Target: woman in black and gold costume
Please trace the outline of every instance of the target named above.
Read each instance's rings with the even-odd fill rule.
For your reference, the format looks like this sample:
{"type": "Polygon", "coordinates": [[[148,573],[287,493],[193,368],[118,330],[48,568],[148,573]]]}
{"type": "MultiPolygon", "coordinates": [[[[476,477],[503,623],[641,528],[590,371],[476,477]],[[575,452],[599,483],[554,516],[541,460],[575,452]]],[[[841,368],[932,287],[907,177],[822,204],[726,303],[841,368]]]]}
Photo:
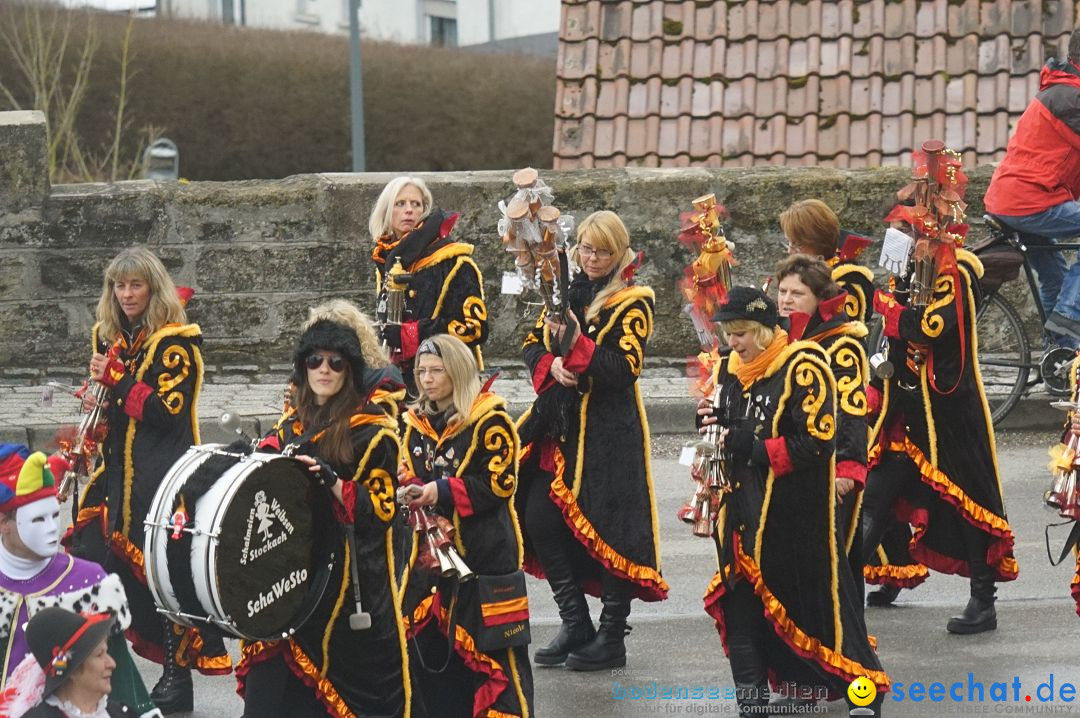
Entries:
{"type": "Polygon", "coordinates": [[[220,639],[205,640],[193,629],[186,629],[160,616],[146,582],[143,551],[144,519],[161,481],[174,462],[199,440],[196,404],[203,378],[200,327],[188,323],[182,299],[161,261],[146,248],[128,248],[115,257],[107,268],[92,335],[91,378],[108,388],[106,415],[109,432],[102,445],[102,459],[81,497],[70,543],[71,553],[96,562],[121,577],[133,617],[127,635],[137,653],[150,660],[164,664],[164,673],[150,694],[155,703],[165,712],[192,710],[193,696],[190,667],[211,675],[231,672],[231,660],[220,639]]]}
{"type": "Polygon", "coordinates": [[[835,449],[837,425],[835,409],[836,388],[826,352],[818,342],[789,340],[778,324],[777,307],[761,290],[733,286],[715,319],[720,322],[732,353],[718,363],[715,381],[725,399],[715,411],[707,402],[699,410],[703,426],[717,422],[722,428],[721,448],[727,455],[728,479],[732,489],[722,506],[715,531],[718,570],[705,595],[705,609],[715,620],[730,661],[741,716],[762,713],[769,700],[768,682],[799,686],[797,697],[843,694],[851,682],[862,675],[875,684],[879,693],[888,690],[889,680],[870,645],[855,594],[854,580],[839,553],[835,529],[836,514],[835,449]]]}
{"type": "Polygon", "coordinates": [[[863,503],[864,555],[868,560],[895,516],[915,528],[909,545],[913,557],[933,570],[970,577],[970,599],[963,613],[947,622],[949,632],[967,634],[996,629],[995,582],[1015,580],[1019,570],[1013,555],[1014,537],[1006,515],[997,463],[994,433],[980,375],[976,349],[975,319],[982,265],[974,254],[956,247],[954,260],[939,266],[929,303],[924,307],[908,307],[906,287],[898,282],[895,292],[877,291],[873,306],[882,317],[895,374],[882,382],[880,394],[871,386],[870,405],[880,404],[880,414],[870,430],[869,474],[863,503]]]}
{"type": "Polygon", "coordinates": [[[631,598],[655,601],[667,598],[668,586],[660,572],[659,530],[652,481],[648,424],[638,385],[653,320],[654,294],[650,288],[632,283],[635,258],[626,228],[615,212],[601,211],[588,216],[578,227],[574,258],[582,270],[569,286],[570,323],[562,325],[544,312],[526,339],[523,351],[538,397],[518,423],[523,446],[522,485],[516,498],[525,536],[526,570],[549,581],[563,622],[559,634],[549,645],[534,652],[534,662],[544,665],[564,664],[574,670],[595,670],[626,665],[625,638],[631,598]],[[600,596],[603,604],[598,632],[594,629],[584,592],[600,596]],[[571,334],[566,355],[558,355],[564,332],[571,334]]]}
{"type": "Polygon", "coordinates": [[[334,495],[334,513],[340,523],[351,522],[355,532],[355,555],[340,526],[328,526],[344,558],[334,566],[325,592],[314,613],[292,637],[281,641],[245,643],[237,673],[245,705],[245,716],[331,716],[341,718],[356,716],[410,716],[410,689],[392,543],[396,507],[394,499],[399,450],[396,421],[373,399],[381,373],[370,368],[365,357],[377,357],[380,351],[373,327],[357,327],[320,318],[305,329],[294,350],[294,401],[259,447],[263,451],[278,451],[293,442],[299,442],[298,456],[334,495]],[[351,631],[348,608],[357,603],[349,581],[353,560],[359,572],[362,606],[372,616],[369,630],[351,631]]]}
{"type": "Polygon", "coordinates": [[[370,215],[369,230],[375,245],[371,255],[375,266],[377,319],[382,327],[382,335],[394,361],[401,369],[411,396],[417,394],[412,369],[416,350],[423,340],[436,334],[447,333],[460,339],[470,346],[479,366],[483,368],[481,348],[488,335],[488,314],[484,299],[482,274],[472,258],[473,246],[453,239],[450,235],[458,216],[433,207],[431,194],[422,178],[398,177],[386,185],[370,215]],[[404,288],[404,311],[399,324],[388,316],[388,291],[394,283],[392,274],[403,271],[412,277],[404,288]]]}
{"type": "MultiPolygon", "coordinates": [[[[405,416],[404,460],[399,477],[401,485],[410,488],[413,507],[430,506],[454,527],[456,548],[471,571],[484,576],[504,576],[521,570],[522,543],[512,500],[517,482],[519,444],[516,430],[502,398],[481,388],[474,356],[463,342],[448,335],[436,335],[421,342],[417,355],[415,373],[421,396],[405,416]]],[[[491,650],[483,648],[465,616],[480,611],[477,581],[462,582],[455,602],[452,581],[439,580],[437,568],[424,563],[427,549],[414,540],[403,595],[403,611],[416,642],[410,644],[411,669],[430,717],[471,718],[493,715],[522,718],[531,717],[533,688],[527,644],[491,650]],[[450,611],[455,611],[456,629],[452,644],[453,656],[444,672],[435,672],[448,661],[450,611]]],[[[506,620],[528,614],[527,602],[523,595],[512,605],[504,605],[506,620]]]]}

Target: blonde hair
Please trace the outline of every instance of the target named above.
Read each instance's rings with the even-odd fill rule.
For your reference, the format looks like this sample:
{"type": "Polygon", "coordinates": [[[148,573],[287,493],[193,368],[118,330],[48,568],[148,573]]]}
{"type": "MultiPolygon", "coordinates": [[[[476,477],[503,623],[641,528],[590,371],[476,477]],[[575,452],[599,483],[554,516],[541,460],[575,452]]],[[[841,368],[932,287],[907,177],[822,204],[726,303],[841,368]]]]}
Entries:
{"type": "Polygon", "coordinates": [[[423,207],[422,218],[426,218],[432,208],[433,202],[432,194],[423,179],[416,177],[402,176],[390,181],[381,192],[370,214],[368,228],[372,239],[376,240],[391,233],[394,202],[402,190],[407,186],[414,186],[421,192],[423,207]]]}
{"type": "Polygon", "coordinates": [[[794,203],[780,215],[779,222],[783,231],[789,242],[800,247],[803,253],[820,256],[830,260],[837,252],[839,236],[839,220],[834,211],[822,201],[817,199],[808,199],[794,203]]]}
{"type": "Polygon", "coordinates": [[[352,328],[356,332],[364,362],[371,369],[382,369],[390,364],[389,356],[382,346],[371,321],[355,304],[343,299],[332,299],[309,310],[308,319],[301,325],[301,334],[320,320],[326,320],[352,328]]]}
{"type": "MultiPolygon", "coordinates": [[[[599,291],[586,310],[585,322],[589,322],[595,320],[607,300],[614,294],[627,286],[626,282],[622,279],[622,273],[634,260],[634,252],[630,247],[628,230],[617,214],[608,210],[601,210],[588,215],[578,226],[576,234],[577,245],[587,238],[594,249],[607,251],[617,258],[611,278],[605,287],[599,291]]],[[[576,245],[572,257],[581,268],[582,262],[576,245]]]]}
{"type": "Polygon", "coordinates": [[[775,338],[775,330],[760,323],[755,321],[743,319],[724,321],[720,323],[721,328],[725,335],[733,333],[750,332],[754,341],[755,345],[759,350],[763,350],[769,347],[775,338]]]}
{"type": "MultiPolygon", "coordinates": [[[[446,334],[440,334],[429,337],[422,342],[416,358],[417,364],[428,342],[434,345],[453,386],[450,411],[447,416],[447,425],[454,421],[467,422],[473,404],[480,392],[481,388],[476,360],[472,350],[462,341],[456,337],[446,334]]],[[[409,406],[423,414],[435,414],[439,411],[435,403],[427,399],[421,390],[420,398],[409,406]]]]}
{"type": "Polygon", "coordinates": [[[100,324],[99,337],[109,341],[115,340],[120,334],[125,321],[125,316],[114,294],[114,286],[117,281],[135,279],[146,281],[150,291],[149,303],[141,318],[148,334],[152,334],[168,324],[187,322],[186,313],[177,293],[176,287],[160,259],[144,247],[132,247],[122,251],[110,262],[105,271],[102,291],[97,307],[97,320],[100,324]]]}

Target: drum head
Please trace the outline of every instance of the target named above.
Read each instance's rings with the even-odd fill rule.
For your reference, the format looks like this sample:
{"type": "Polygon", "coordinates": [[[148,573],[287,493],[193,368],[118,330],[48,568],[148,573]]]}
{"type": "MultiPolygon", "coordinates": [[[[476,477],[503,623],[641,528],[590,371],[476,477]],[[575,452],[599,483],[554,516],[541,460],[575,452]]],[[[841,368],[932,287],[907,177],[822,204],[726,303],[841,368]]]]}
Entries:
{"type": "Polygon", "coordinates": [[[259,639],[279,638],[302,621],[313,602],[309,594],[316,586],[316,575],[325,566],[330,545],[329,536],[336,526],[329,503],[329,492],[312,481],[303,464],[290,458],[267,462],[249,474],[231,498],[220,519],[215,564],[217,594],[225,614],[242,634],[259,639]]]}

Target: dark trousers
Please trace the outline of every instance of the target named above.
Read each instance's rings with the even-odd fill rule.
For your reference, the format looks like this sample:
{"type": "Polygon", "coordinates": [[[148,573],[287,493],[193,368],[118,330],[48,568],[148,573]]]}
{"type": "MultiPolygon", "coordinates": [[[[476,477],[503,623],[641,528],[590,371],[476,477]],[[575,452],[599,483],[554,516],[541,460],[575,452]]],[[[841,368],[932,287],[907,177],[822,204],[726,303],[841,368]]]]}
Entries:
{"type": "Polygon", "coordinates": [[[319,701],[314,692],[292,673],[281,656],[275,656],[251,666],[244,683],[245,694],[243,718],[325,718],[328,714],[326,707],[319,701]]]}
{"type": "Polygon", "coordinates": [[[525,514],[522,518],[528,542],[548,574],[548,566],[556,562],[561,564],[569,562],[576,542],[559,508],[550,497],[550,477],[545,473],[536,473],[529,483],[525,514]]]}

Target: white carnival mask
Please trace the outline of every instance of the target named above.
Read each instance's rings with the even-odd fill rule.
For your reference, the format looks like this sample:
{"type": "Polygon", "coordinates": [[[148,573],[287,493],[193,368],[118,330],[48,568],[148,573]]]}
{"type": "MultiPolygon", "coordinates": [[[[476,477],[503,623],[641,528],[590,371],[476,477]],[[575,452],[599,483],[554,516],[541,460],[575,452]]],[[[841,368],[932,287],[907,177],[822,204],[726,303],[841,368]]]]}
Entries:
{"type": "Polygon", "coordinates": [[[50,496],[19,507],[16,511],[15,516],[18,535],[24,545],[32,552],[42,558],[50,558],[59,551],[60,523],[59,518],[60,506],[56,496],[50,496]]]}

